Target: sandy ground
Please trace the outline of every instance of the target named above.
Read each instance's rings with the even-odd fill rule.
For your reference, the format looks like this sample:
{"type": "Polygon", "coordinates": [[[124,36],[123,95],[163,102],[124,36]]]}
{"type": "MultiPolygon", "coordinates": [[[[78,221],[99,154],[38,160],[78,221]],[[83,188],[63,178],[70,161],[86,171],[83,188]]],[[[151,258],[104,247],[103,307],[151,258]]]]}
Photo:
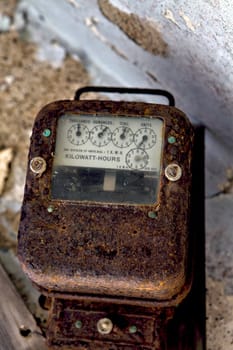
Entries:
{"type": "MultiPolygon", "coordinates": [[[[39,62],[36,58],[36,47],[23,39],[21,34],[11,30],[4,33],[0,33],[0,116],[1,123],[0,134],[0,151],[4,151],[5,153],[0,154],[0,159],[5,160],[6,166],[2,171],[0,177],[0,190],[2,194],[0,206],[0,245],[8,247],[15,244],[15,240],[17,229],[19,208],[22,198],[29,140],[34,118],[42,106],[55,100],[64,99],[72,99],[76,89],[88,83],[88,75],[82,65],[78,62],[70,57],[66,57],[61,67],[57,68],[52,67],[49,63],[39,62]],[[13,234],[9,238],[9,225],[13,234]]],[[[0,1],[0,13],[11,14],[14,8],[15,2],[13,1],[0,1]]]]}
{"type": "MultiPolygon", "coordinates": [[[[89,81],[88,75],[81,63],[67,55],[60,67],[54,68],[51,64],[39,61],[37,47],[25,39],[25,34],[13,30],[12,26],[5,32],[0,32],[0,260],[15,284],[22,297],[41,325],[46,321],[46,314],[40,308],[38,304],[38,292],[33,289],[21,271],[15,258],[17,239],[17,235],[21,203],[23,196],[28,149],[31,131],[36,114],[46,104],[55,100],[66,99],[72,99],[77,88],[87,85],[89,81]]],[[[8,15],[11,22],[17,1],[0,0],[0,14],[8,15]]]]}

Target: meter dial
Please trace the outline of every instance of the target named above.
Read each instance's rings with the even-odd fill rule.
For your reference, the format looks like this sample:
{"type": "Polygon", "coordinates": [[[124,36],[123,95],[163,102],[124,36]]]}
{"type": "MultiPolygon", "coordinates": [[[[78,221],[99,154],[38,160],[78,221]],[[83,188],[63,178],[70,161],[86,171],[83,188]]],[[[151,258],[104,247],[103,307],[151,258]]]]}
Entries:
{"type": "Polygon", "coordinates": [[[69,141],[73,144],[77,145],[81,145],[86,143],[89,137],[89,131],[87,127],[83,124],[81,123],[77,123],[79,124],[75,124],[70,127],[67,133],[67,137],[69,141]]]}
{"type": "Polygon", "coordinates": [[[134,137],[134,141],[137,147],[140,148],[145,149],[149,149],[153,147],[156,142],[156,135],[154,131],[150,128],[140,128],[136,133],[134,137]]]}
{"type": "Polygon", "coordinates": [[[122,126],[115,129],[112,135],[112,142],[113,142],[115,146],[122,148],[128,147],[133,141],[133,133],[131,129],[127,127],[122,126]]]}
{"type": "Polygon", "coordinates": [[[90,139],[93,144],[99,147],[101,147],[107,145],[111,140],[111,132],[109,128],[105,125],[103,124],[101,124],[96,126],[91,130],[90,135],[90,139]]]}
{"type": "Polygon", "coordinates": [[[131,149],[126,155],[126,162],[129,167],[130,168],[138,170],[140,169],[144,169],[147,165],[149,161],[149,157],[146,151],[142,150],[144,149],[134,148],[136,149],[131,149]]]}

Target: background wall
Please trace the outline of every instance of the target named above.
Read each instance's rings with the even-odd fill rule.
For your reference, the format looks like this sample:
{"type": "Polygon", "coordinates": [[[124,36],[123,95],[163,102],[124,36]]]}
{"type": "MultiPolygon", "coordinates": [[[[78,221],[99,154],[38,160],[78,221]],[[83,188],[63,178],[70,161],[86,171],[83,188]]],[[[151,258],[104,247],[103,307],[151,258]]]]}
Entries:
{"type": "Polygon", "coordinates": [[[155,1],[151,0],[137,1],[115,0],[60,0],[58,4],[56,0],[26,0],[21,3],[21,11],[26,12],[29,25],[34,34],[34,39],[40,40],[39,35],[43,35],[45,53],[40,52],[41,56],[48,57],[48,42],[57,42],[62,45],[70,52],[78,55],[91,73],[95,83],[118,84],[127,86],[158,87],[167,89],[175,95],[177,106],[185,111],[191,118],[206,125],[207,129],[207,194],[210,196],[217,193],[227,180],[227,170],[232,166],[231,151],[233,144],[233,104],[232,93],[233,71],[233,43],[232,39],[233,31],[233,8],[230,0],[201,0],[195,1],[175,0],[155,1]]]}
{"type": "MultiPolygon", "coordinates": [[[[22,36],[36,42],[38,46],[36,53],[37,60],[50,62],[52,67],[60,69],[69,55],[82,63],[90,74],[92,84],[105,85],[114,85],[163,88],[169,90],[175,97],[177,107],[183,110],[196,124],[201,123],[206,126],[206,254],[208,298],[208,349],[233,349],[233,282],[233,236],[232,232],[233,184],[233,160],[232,156],[233,138],[233,100],[232,96],[233,70],[233,8],[231,0],[166,0],[162,1],[154,0],[129,1],[121,0],[22,0],[19,4],[12,23],[13,27],[21,32],[22,36]]],[[[71,89],[63,88],[58,97],[70,98],[71,89]]],[[[75,90],[75,70],[73,70],[72,86],[75,90]]],[[[81,85],[79,73],[77,69],[77,82],[81,85]]],[[[20,190],[22,195],[23,189],[20,185],[20,190]]]]}

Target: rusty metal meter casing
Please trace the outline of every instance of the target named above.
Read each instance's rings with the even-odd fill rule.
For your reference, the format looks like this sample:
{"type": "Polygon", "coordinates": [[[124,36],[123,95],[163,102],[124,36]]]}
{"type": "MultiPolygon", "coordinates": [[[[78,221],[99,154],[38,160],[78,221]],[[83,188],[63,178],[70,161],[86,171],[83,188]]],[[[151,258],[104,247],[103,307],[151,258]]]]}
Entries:
{"type": "Polygon", "coordinates": [[[34,124],[29,154],[27,176],[19,232],[18,255],[26,274],[43,291],[64,299],[86,296],[96,298],[102,297],[139,303],[148,303],[159,307],[176,305],[187,295],[191,284],[192,256],[190,248],[190,202],[191,196],[193,129],[185,114],[174,107],[136,102],[88,101],[57,101],[46,106],[40,111],[34,124]]]}
{"type": "MultiPolygon", "coordinates": [[[[26,272],[33,281],[44,289],[56,292],[64,292],[98,294],[161,300],[168,300],[181,293],[189,278],[188,273],[189,249],[188,245],[189,225],[191,173],[191,155],[193,130],[183,113],[174,108],[140,103],[105,102],[95,101],[60,101],[46,106],[37,116],[33,130],[29,158],[29,162],[19,235],[19,255],[26,272]],[[151,121],[158,119],[162,124],[161,168],[158,175],[158,193],[153,204],[122,203],[99,202],[97,197],[95,201],[53,199],[51,195],[51,189],[56,140],[56,132],[59,119],[65,115],[85,115],[85,120],[97,118],[99,122],[103,117],[112,119],[122,117],[143,119],[144,125],[151,124],[151,121]],[[46,169],[41,176],[32,171],[30,164],[36,157],[40,157],[45,161],[46,169]],[[167,178],[166,171],[175,164],[181,170],[180,179],[167,178]],[[45,137],[43,132],[50,129],[52,135],[45,137]]],[[[112,159],[107,153],[109,146],[98,148],[103,159],[112,159]]],[[[68,155],[79,156],[78,152],[69,150],[68,155]]],[[[71,144],[70,149],[78,149],[79,145],[71,144]]],[[[137,150],[137,145],[132,145],[130,149],[137,150]]],[[[140,203],[140,190],[137,198],[140,203]]]]}

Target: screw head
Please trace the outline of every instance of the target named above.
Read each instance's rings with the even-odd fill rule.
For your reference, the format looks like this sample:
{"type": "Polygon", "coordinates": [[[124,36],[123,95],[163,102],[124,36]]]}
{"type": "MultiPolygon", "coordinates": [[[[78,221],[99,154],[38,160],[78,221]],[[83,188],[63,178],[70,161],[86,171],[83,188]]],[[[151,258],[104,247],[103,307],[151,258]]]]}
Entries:
{"type": "Polygon", "coordinates": [[[41,157],[35,157],[31,159],[30,164],[30,170],[35,174],[41,175],[46,169],[46,161],[41,157]]]}
{"type": "Polygon", "coordinates": [[[182,174],[182,170],[180,166],[178,164],[172,163],[167,166],[165,170],[165,174],[166,178],[170,181],[177,181],[181,178],[182,174]]]}
{"type": "Polygon", "coordinates": [[[135,334],[137,331],[137,327],[134,325],[133,325],[129,327],[129,333],[131,334],[135,334]]]}
{"type": "Polygon", "coordinates": [[[54,209],[53,206],[50,205],[47,209],[48,212],[51,213],[52,213],[54,209]]]}
{"type": "Polygon", "coordinates": [[[169,136],[168,139],[168,143],[173,144],[176,142],[176,138],[173,136],[169,136]]]}
{"type": "Polygon", "coordinates": [[[43,132],[43,136],[45,137],[49,137],[51,134],[51,130],[49,129],[45,129],[43,132]]]}
{"type": "Polygon", "coordinates": [[[99,333],[104,335],[105,334],[110,334],[113,328],[113,324],[112,321],[108,318],[104,318],[100,319],[97,323],[97,329],[99,333]]]}
{"type": "Polygon", "coordinates": [[[148,217],[152,219],[156,219],[157,217],[157,213],[153,211],[149,211],[148,213],[148,217]]]}
{"type": "Polygon", "coordinates": [[[78,320],[75,322],[75,326],[77,329],[81,329],[82,327],[82,321],[78,320]]]}

